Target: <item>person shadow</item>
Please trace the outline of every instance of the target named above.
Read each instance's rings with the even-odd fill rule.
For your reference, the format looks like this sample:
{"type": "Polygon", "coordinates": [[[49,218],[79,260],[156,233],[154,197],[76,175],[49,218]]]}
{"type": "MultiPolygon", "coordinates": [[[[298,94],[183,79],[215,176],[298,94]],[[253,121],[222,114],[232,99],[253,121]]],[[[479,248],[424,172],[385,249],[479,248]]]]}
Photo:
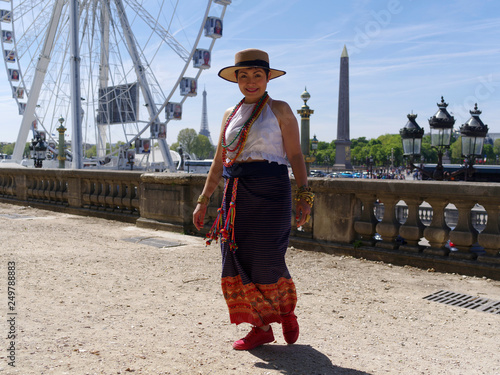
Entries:
{"type": "Polygon", "coordinates": [[[309,345],[263,345],[248,352],[262,360],[255,363],[255,367],[260,369],[277,370],[284,375],[370,375],[369,373],[353,369],[335,366],[327,356],[309,345]]]}

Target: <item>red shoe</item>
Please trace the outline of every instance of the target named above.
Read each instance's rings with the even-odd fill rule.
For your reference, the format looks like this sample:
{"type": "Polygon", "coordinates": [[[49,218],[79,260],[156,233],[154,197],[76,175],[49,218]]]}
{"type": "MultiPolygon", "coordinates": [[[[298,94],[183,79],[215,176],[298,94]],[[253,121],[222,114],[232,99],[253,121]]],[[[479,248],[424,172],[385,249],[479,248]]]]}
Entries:
{"type": "Polygon", "coordinates": [[[299,326],[297,320],[297,318],[293,312],[289,313],[281,316],[282,322],[282,328],[285,341],[289,344],[294,344],[297,340],[299,336],[299,326]]]}
{"type": "Polygon", "coordinates": [[[250,350],[255,348],[263,344],[275,341],[273,333],[271,326],[267,332],[257,327],[252,327],[252,330],[248,333],[246,337],[236,341],[233,344],[233,349],[238,350],[250,350]]]}

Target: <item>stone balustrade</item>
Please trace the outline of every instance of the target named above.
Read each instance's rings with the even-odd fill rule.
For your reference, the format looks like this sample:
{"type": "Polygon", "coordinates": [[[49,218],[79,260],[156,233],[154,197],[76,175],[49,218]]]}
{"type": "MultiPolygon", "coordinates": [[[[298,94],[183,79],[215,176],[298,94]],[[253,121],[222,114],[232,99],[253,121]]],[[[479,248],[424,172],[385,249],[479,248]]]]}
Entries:
{"type": "MultiPolygon", "coordinates": [[[[379,180],[310,178],[310,183],[316,195],[311,221],[302,227],[292,229],[291,245],[309,250],[323,251],[448,272],[454,272],[500,279],[500,184],[492,183],[379,180]],[[453,242],[454,248],[450,250],[449,241],[453,242]]],[[[140,226],[177,231],[192,234],[196,233],[192,220],[192,214],[207,175],[155,173],[143,173],[136,171],[71,170],[58,169],[0,168],[0,201],[52,210],[132,222],[140,226]]],[[[207,210],[205,233],[216,216],[223,192],[221,183],[212,197],[207,210]]]]}
{"type": "Polygon", "coordinates": [[[78,214],[82,214],[131,222],[135,222],[139,215],[139,194],[141,173],[132,171],[125,172],[121,171],[104,171],[52,169],[12,168],[0,168],[0,199],[5,202],[30,205],[36,207],[78,214]]]}

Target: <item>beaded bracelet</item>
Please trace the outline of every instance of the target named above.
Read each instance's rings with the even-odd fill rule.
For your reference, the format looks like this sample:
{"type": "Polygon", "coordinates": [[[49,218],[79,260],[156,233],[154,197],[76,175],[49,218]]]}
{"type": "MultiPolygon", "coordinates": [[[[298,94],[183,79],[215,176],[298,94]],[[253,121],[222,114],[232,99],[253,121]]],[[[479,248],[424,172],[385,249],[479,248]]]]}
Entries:
{"type": "Polygon", "coordinates": [[[300,201],[301,199],[305,200],[307,204],[309,204],[312,208],[313,204],[315,195],[312,191],[310,187],[304,185],[299,188],[298,189],[295,195],[295,199],[296,201],[300,201]]]}
{"type": "Polygon", "coordinates": [[[206,205],[209,203],[210,199],[210,198],[202,194],[198,197],[197,203],[203,204],[206,205]]]}

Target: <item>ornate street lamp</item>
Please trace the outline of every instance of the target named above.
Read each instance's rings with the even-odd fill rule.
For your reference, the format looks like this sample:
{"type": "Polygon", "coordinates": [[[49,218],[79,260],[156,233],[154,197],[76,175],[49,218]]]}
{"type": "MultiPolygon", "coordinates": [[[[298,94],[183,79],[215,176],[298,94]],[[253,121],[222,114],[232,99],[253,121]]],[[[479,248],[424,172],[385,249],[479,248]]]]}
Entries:
{"type": "Polygon", "coordinates": [[[310,158],[311,163],[314,163],[316,160],[316,154],[318,146],[318,141],[316,137],[316,135],[314,135],[312,140],[311,141],[311,148],[312,152],[310,158]]]}
{"type": "Polygon", "coordinates": [[[413,163],[415,156],[419,156],[421,152],[422,139],[424,134],[424,129],[419,126],[415,120],[418,114],[407,114],[408,121],[404,128],[400,129],[400,134],[402,139],[403,149],[404,156],[410,156],[410,162],[413,163]]]}
{"type": "Polygon", "coordinates": [[[483,123],[479,116],[483,112],[479,110],[476,103],[473,111],[469,111],[472,116],[467,122],[460,127],[460,131],[462,138],[462,155],[466,157],[475,157],[482,156],[482,152],[484,143],[488,130],[488,126],[483,123]]]}
{"type": "Polygon", "coordinates": [[[483,112],[478,109],[476,102],[474,109],[470,111],[471,117],[467,122],[460,127],[460,131],[462,140],[462,155],[467,158],[467,171],[465,175],[467,177],[472,175],[475,158],[482,156],[484,141],[488,131],[488,126],[483,123],[479,116],[483,112]]]}
{"type": "Polygon", "coordinates": [[[432,147],[437,149],[438,157],[438,162],[432,177],[436,180],[443,180],[444,175],[443,170],[442,159],[444,151],[450,147],[452,130],[455,122],[454,117],[450,115],[446,109],[448,105],[445,101],[443,97],[441,97],[441,103],[436,104],[439,109],[434,116],[429,119],[431,138],[431,143],[432,147]]]}
{"type": "Polygon", "coordinates": [[[428,173],[421,168],[414,165],[414,161],[419,159],[421,152],[422,140],[424,133],[424,129],[419,126],[415,120],[418,114],[407,114],[408,121],[404,128],[400,129],[400,134],[402,139],[403,149],[403,155],[409,158],[408,165],[412,172],[415,169],[419,170],[423,175],[428,173]]]}
{"type": "Polygon", "coordinates": [[[314,135],[312,140],[311,141],[311,146],[313,154],[314,155],[315,155],[318,148],[318,144],[319,142],[316,137],[316,135],[314,135]]]}
{"type": "Polygon", "coordinates": [[[36,132],[35,138],[31,141],[31,145],[29,146],[31,158],[34,160],[34,168],[42,168],[42,164],[46,157],[47,148],[47,144],[44,139],[40,136],[39,132],[36,132]]]}

